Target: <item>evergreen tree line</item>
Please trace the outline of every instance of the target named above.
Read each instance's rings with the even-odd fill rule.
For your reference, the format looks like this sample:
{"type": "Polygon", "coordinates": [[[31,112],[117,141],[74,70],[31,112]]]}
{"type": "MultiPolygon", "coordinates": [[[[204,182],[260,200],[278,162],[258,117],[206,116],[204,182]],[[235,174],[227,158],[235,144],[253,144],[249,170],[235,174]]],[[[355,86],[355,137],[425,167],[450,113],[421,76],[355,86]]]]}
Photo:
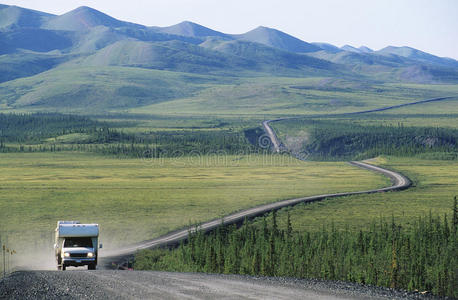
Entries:
{"type": "Polygon", "coordinates": [[[171,132],[167,131],[161,132],[156,132],[152,135],[147,137],[131,135],[127,135],[108,128],[102,128],[94,132],[94,136],[81,142],[74,141],[59,143],[17,144],[9,144],[0,140],[0,152],[6,153],[13,152],[54,152],[67,151],[90,152],[123,158],[144,158],[177,157],[193,155],[204,155],[247,154],[256,153],[261,150],[249,144],[242,134],[235,132],[229,132],[223,131],[211,132],[187,131],[171,132]]]}
{"type": "Polygon", "coordinates": [[[0,114],[0,152],[45,152],[76,151],[93,152],[120,157],[142,157],[146,158],[167,157],[175,157],[191,155],[220,154],[232,154],[253,153],[257,148],[249,143],[243,132],[228,129],[206,130],[181,130],[126,133],[117,128],[110,128],[109,124],[103,123],[79,116],[71,115],[35,113],[37,114],[0,114]],[[51,142],[45,140],[72,133],[79,133],[84,134],[81,138],[69,139],[63,139],[51,142]]]}
{"type": "Polygon", "coordinates": [[[458,290],[456,286],[458,279],[457,235],[458,223],[456,201],[456,197],[453,212],[453,219],[449,223],[446,214],[443,218],[430,216],[419,218],[409,230],[404,229],[393,219],[389,222],[382,220],[374,221],[368,229],[356,231],[345,230],[339,231],[333,226],[317,232],[293,232],[289,215],[285,228],[278,228],[275,212],[269,225],[265,217],[262,226],[256,226],[246,221],[240,229],[235,226],[222,226],[208,235],[200,232],[191,234],[187,244],[182,244],[176,249],[145,250],[136,255],[134,265],[135,269],[258,275],[304,278],[318,278],[330,280],[341,280],[408,290],[429,291],[436,295],[458,297],[458,290]]]}
{"type": "Polygon", "coordinates": [[[99,123],[86,117],[81,116],[53,113],[34,113],[32,114],[0,114],[0,141],[4,142],[27,143],[32,143],[39,142],[44,138],[53,137],[70,133],[85,133],[89,131],[96,131],[96,127],[101,125],[99,123]]]}
{"type": "MultiPolygon", "coordinates": [[[[425,127],[406,127],[401,124],[394,126],[377,125],[365,126],[356,123],[322,120],[296,120],[294,121],[289,121],[292,127],[310,128],[311,138],[309,142],[303,146],[303,151],[309,154],[309,158],[321,160],[336,160],[363,159],[384,154],[386,155],[411,156],[423,153],[445,153],[448,155],[437,155],[437,158],[458,159],[458,130],[449,128],[425,127]]],[[[436,156],[430,155],[431,159],[436,156]]]]}
{"type": "Polygon", "coordinates": [[[96,121],[83,116],[52,113],[35,113],[31,114],[0,114],[0,147],[6,147],[6,143],[25,144],[42,144],[44,139],[75,133],[81,133],[86,135],[83,140],[66,141],[60,143],[84,143],[88,144],[105,143],[144,143],[146,138],[132,134],[127,134],[121,131],[109,127],[109,124],[96,121]]]}

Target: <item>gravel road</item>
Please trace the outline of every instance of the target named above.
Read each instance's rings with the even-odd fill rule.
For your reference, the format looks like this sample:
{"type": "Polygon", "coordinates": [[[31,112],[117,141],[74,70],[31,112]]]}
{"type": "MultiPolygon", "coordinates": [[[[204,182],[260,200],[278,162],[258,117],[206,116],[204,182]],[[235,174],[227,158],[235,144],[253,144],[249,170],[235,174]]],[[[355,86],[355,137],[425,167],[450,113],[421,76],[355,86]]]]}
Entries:
{"type": "Polygon", "coordinates": [[[52,271],[22,271],[13,273],[0,281],[0,299],[319,299],[436,299],[431,296],[404,292],[383,288],[372,287],[349,283],[314,280],[304,280],[277,278],[269,278],[233,275],[214,275],[195,273],[183,273],[132,271],[70,271],[66,272],[52,271]]]}
{"type": "Polygon", "coordinates": [[[122,265],[132,260],[136,252],[140,250],[173,245],[187,239],[190,232],[198,230],[207,232],[213,230],[222,224],[226,225],[240,223],[246,218],[250,218],[262,215],[271,211],[303,203],[309,203],[322,200],[329,198],[360,194],[365,194],[399,190],[407,188],[411,185],[411,181],[406,177],[396,172],[362,162],[350,162],[351,164],[364,169],[382,174],[391,179],[392,185],[387,187],[369,190],[350,192],[325,194],[286,200],[258,206],[228,215],[222,218],[202,223],[197,227],[194,226],[173,232],[151,240],[142,242],[138,244],[118,249],[104,249],[100,253],[99,265],[108,266],[115,264],[122,265]]]}
{"type": "MultiPolygon", "coordinates": [[[[136,252],[143,249],[149,249],[177,244],[188,238],[189,233],[198,230],[207,232],[213,230],[222,224],[226,225],[240,223],[246,218],[251,218],[263,215],[263,214],[286,207],[293,206],[302,203],[309,203],[323,200],[327,198],[339,197],[351,195],[401,190],[410,187],[411,181],[406,177],[396,172],[366,163],[353,161],[349,163],[355,166],[371,171],[382,174],[391,180],[392,185],[387,187],[369,190],[350,192],[325,194],[285,200],[259,206],[234,213],[221,218],[202,223],[197,227],[194,226],[173,232],[154,239],[118,249],[105,249],[100,252],[100,256],[99,265],[110,266],[114,264],[123,265],[132,260],[136,252]]],[[[273,120],[266,120],[262,124],[273,145],[274,151],[278,152],[281,151],[281,143],[269,123],[273,120]]]]}

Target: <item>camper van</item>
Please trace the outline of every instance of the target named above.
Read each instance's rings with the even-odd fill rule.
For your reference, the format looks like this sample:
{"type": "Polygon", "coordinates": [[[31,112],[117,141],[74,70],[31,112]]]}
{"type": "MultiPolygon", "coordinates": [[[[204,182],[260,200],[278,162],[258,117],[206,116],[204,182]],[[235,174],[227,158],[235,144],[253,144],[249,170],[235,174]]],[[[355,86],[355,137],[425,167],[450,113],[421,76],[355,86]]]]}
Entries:
{"type": "Polygon", "coordinates": [[[58,221],[55,231],[55,242],[54,247],[58,270],[66,270],[67,266],[72,266],[76,267],[81,266],[88,266],[88,270],[95,270],[96,268],[98,256],[98,249],[103,247],[98,245],[99,229],[98,224],[82,224],[78,221],[58,221]]]}

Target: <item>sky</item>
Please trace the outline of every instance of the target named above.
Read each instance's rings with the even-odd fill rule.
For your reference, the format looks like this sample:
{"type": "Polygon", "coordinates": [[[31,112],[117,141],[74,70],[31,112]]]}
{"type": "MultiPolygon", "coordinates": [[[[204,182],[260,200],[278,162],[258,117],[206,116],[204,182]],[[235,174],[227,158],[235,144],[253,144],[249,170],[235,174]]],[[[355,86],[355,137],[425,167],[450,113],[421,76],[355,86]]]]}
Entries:
{"type": "Polygon", "coordinates": [[[118,19],[150,26],[168,26],[187,20],[227,33],[243,33],[260,26],[275,28],[308,42],[325,42],[340,46],[347,44],[358,47],[364,45],[377,50],[389,45],[398,46],[408,46],[440,56],[451,57],[458,60],[458,0],[287,0],[230,0],[226,1],[206,0],[91,0],[0,0],[0,3],[20,6],[56,14],[62,14],[83,5],[94,8],[118,19]]]}

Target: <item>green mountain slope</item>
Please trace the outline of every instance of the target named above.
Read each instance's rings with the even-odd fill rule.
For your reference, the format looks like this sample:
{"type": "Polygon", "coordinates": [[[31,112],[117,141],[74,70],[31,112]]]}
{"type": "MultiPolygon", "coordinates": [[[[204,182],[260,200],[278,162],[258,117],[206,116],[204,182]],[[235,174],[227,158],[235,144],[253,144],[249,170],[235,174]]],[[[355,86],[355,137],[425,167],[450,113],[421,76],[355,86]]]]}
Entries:
{"type": "Polygon", "coordinates": [[[72,59],[72,56],[63,56],[59,54],[48,54],[29,52],[22,52],[13,54],[0,55],[0,83],[22,77],[27,77],[49,70],[66,61],[72,59]]]}
{"type": "Polygon", "coordinates": [[[9,27],[14,27],[18,28],[31,27],[39,28],[45,23],[55,16],[54,15],[46,13],[14,6],[2,5],[0,3],[0,29],[5,29],[9,27]]]}
{"type": "Polygon", "coordinates": [[[79,33],[80,34],[76,33],[75,41],[72,46],[71,52],[82,53],[92,53],[118,41],[125,40],[126,36],[114,29],[108,27],[102,26],[98,26],[91,28],[83,34],[79,33]]]}
{"type": "Polygon", "coordinates": [[[377,80],[390,81],[397,81],[415,83],[449,83],[458,82],[458,68],[448,67],[438,65],[426,64],[419,64],[417,60],[396,55],[382,55],[377,52],[372,53],[368,53],[348,51],[342,51],[337,53],[326,51],[322,51],[309,54],[311,56],[329,61],[341,65],[347,66],[352,72],[370,77],[377,80]]]}
{"type": "Polygon", "coordinates": [[[216,31],[198,24],[189,21],[185,21],[178,24],[167,27],[157,28],[158,33],[159,32],[171,34],[198,38],[211,37],[216,37],[229,38],[229,35],[216,31]]]}
{"type": "Polygon", "coordinates": [[[43,28],[57,30],[80,31],[84,31],[97,26],[103,26],[116,28],[117,27],[126,27],[143,28],[144,26],[118,20],[107,15],[101,12],[91,8],[83,6],[62,15],[49,19],[46,23],[42,25],[43,28]]]}
{"type": "Polygon", "coordinates": [[[77,66],[125,66],[146,68],[164,70],[171,70],[183,72],[198,73],[205,73],[224,70],[226,72],[233,70],[243,70],[243,68],[249,67],[250,62],[242,58],[227,55],[188,43],[177,41],[158,42],[154,43],[131,40],[123,40],[108,46],[85,58],[68,63],[77,66]]]}
{"type": "Polygon", "coordinates": [[[450,67],[458,67],[458,62],[452,59],[438,57],[422,51],[409,47],[403,46],[405,47],[400,47],[388,46],[376,52],[382,55],[391,56],[395,55],[396,56],[403,57],[420,62],[430,64],[443,66],[450,67]]]}
{"type": "Polygon", "coordinates": [[[239,39],[254,42],[266,45],[272,47],[291,52],[304,53],[313,52],[321,50],[320,48],[316,46],[303,41],[292,36],[275,29],[274,29],[261,26],[257,28],[244,34],[238,35],[234,35],[235,39],[239,39]]]}
{"type": "Polygon", "coordinates": [[[213,79],[196,75],[123,67],[88,67],[86,68],[58,68],[31,77],[18,79],[0,84],[0,107],[18,108],[41,109],[48,111],[66,111],[101,112],[113,109],[121,109],[147,105],[163,101],[190,96],[201,85],[213,79]]]}
{"type": "Polygon", "coordinates": [[[321,49],[331,53],[336,53],[345,51],[333,45],[328,43],[316,42],[311,44],[315,45],[321,49]]]}
{"type": "Polygon", "coordinates": [[[59,32],[51,30],[47,30],[38,28],[19,28],[14,30],[4,31],[0,31],[0,42],[1,40],[0,54],[10,53],[14,53],[23,49],[39,52],[48,52],[54,50],[63,50],[71,47],[73,43],[70,35],[64,32],[59,32]]]}
{"type": "Polygon", "coordinates": [[[224,53],[244,58],[257,63],[254,67],[259,67],[259,70],[263,70],[271,72],[275,70],[278,72],[284,72],[288,69],[292,71],[300,71],[316,73],[320,72],[324,75],[328,71],[339,71],[339,66],[324,60],[314,58],[309,56],[280,50],[257,43],[240,40],[233,41],[215,40],[210,40],[201,44],[201,46],[224,53]]]}

